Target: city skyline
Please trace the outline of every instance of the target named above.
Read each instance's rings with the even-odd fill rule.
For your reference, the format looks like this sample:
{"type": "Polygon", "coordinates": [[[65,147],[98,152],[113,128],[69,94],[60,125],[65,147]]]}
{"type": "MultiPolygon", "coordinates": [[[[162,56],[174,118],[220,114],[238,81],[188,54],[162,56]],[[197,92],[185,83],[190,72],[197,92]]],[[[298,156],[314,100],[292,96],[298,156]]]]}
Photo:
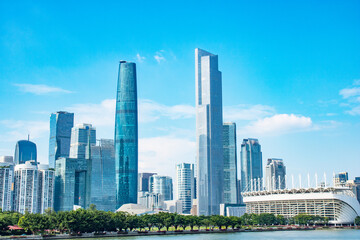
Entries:
{"type": "MultiPolygon", "coordinates": [[[[149,41],[153,46],[149,47],[147,41],[126,37],[134,42],[123,45],[115,43],[109,36],[108,29],[98,30],[104,37],[103,45],[85,41],[70,29],[63,31],[64,37],[51,43],[52,35],[46,35],[36,24],[38,20],[45,19],[56,25],[58,21],[49,16],[53,11],[51,5],[34,5],[21,13],[32,18],[12,17],[8,15],[14,7],[4,3],[2,9],[10,9],[8,13],[1,10],[1,14],[7,21],[1,25],[2,35],[6,39],[18,40],[10,43],[6,41],[0,43],[0,58],[5,60],[0,69],[0,101],[0,132],[1,140],[0,155],[13,155],[16,141],[27,138],[29,132],[31,141],[38,145],[38,162],[47,163],[48,159],[49,113],[64,110],[75,113],[75,123],[90,123],[97,128],[99,138],[112,138],[114,122],[114,87],[117,71],[116,65],[119,59],[133,60],[139,66],[139,167],[144,171],[175,176],[175,164],[182,162],[195,162],[195,129],[193,71],[193,48],[201,47],[219,55],[224,82],[224,121],[235,121],[238,127],[238,155],[240,141],[245,138],[258,138],[262,145],[263,159],[273,157],[285,159],[288,175],[307,172],[306,165],[312,164],[311,173],[348,171],[350,180],[359,174],[360,168],[357,164],[360,155],[358,134],[360,130],[357,99],[359,86],[359,30],[355,27],[360,15],[353,10],[358,9],[359,3],[350,1],[346,4],[328,5],[321,18],[317,17],[318,11],[323,8],[322,4],[303,5],[307,10],[306,21],[296,21],[295,6],[289,3],[281,2],[289,8],[289,13],[265,12],[265,8],[247,4],[236,5],[233,9],[247,9],[243,16],[235,16],[232,22],[225,16],[233,30],[223,29],[212,20],[212,28],[220,33],[210,39],[200,36],[210,30],[210,24],[204,24],[199,33],[192,32],[188,19],[183,24],[191,30],[191,37],[181,37],[172,30],[166,35],[160,35],[164,40],[154,35],[161,33],[161,29],[155,31],[149,41]],[[247,27],[241,24],[247,18],[256,20],[247,27]],[[277,27],[271,32],[267,28],[277,23],[277,27]],[[288,23],[281,22],[281,17],[288,17],[288,23]],[[269,14],[274,18],[263,22],[269,14]],[[79,47],[78,42],[84,42],[84,46],[79,47]],[[50,60],[49,55],[59,56],[50,60]],[[230,40],[229,33],[235,40],[230,40]],[[167,174],[170,165],[172,170],[167,174]]],[[[92,35],[85,26],[84,38],[91,39],[92,35]]],[[[85,14],[81,12],[79,18],[72,16],[76,23],[85,14]]],[[[208,5],[209,10],[215,10],[214,6],[208,5]]],[[[145,30],[135,22],[135,27],[145,30]]],[[[181,27],[182,34],[188,32],[181,27]]]]}

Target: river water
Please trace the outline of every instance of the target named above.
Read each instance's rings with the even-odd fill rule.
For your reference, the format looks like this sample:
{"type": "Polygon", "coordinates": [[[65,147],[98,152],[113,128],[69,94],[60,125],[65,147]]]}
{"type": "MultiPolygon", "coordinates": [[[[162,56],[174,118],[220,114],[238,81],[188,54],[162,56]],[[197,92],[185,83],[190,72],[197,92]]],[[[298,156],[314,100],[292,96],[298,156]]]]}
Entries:
{"type": "Polygon", "coordinates": [[[360,240],[360,230],[352,229],[347,230],[343,229],[333,229],[331,230],[319,230],[297,231],[283,231],[261,232],[248,232],[226,233],[197,234],[185,235],[152,236],[118,237],[120,238],[100,238],[103,240],[117,239],[122,240],[161,240],[227,240],[234,240],[238,239],[247,240],[258,240],[262,239],[269,240],[273,240],[292,239],[299,240],[306,239],[304,240],[315,239],[342,240],[345,239],[347,240],[352,239],[360,240]]]}

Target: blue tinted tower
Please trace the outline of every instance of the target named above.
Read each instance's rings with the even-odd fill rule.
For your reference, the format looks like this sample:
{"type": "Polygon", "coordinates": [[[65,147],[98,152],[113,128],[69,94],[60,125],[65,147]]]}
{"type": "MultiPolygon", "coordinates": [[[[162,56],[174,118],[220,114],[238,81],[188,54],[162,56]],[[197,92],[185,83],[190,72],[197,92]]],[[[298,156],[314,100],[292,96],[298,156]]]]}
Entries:
{"type": "Polygon", "coordinates": [[[70,148],[71,130],[74,124],[74,114],[62,111],[51,114],[50,119],[50,127],[49,150],[49,168],[55,168],[55,162],[57,158],[64,157],[69,157],[70,148]]]}
{"type": "Polygon", "coordinates": [[[216,215],[220,214],[220,204],[223,203],[223,175],[224,171],[223,156],[223,128],[222,105],[222,78],[221,73],[218,69],[218,56],[200,49],[195,49],[195,79],[196,101],[196,141],[197,147],[196,151],[197,165],[197,188],[198,210],[198,215],[216,215]]]}
{"type": "Polygon", "coordinates": [[[28,140],[21,140],[16,143],[15,151],[14,162],[16,165],[19,164],[23,164],[27,161],[33,160],[33,162],[34,160],[36,165],[37,161],[37,151],[36,144],[28,140]]]}
{"type": "Polygon", "coordinates": [[[137,101],[137,90],[136,67],[135,63],[120,61],[119,68],[117,88],[116,108],[115,125],[115,167],[116,189],[116,209],[127,203],[137,203],[137,196],[138,158],[138,124],[137,101]]]}

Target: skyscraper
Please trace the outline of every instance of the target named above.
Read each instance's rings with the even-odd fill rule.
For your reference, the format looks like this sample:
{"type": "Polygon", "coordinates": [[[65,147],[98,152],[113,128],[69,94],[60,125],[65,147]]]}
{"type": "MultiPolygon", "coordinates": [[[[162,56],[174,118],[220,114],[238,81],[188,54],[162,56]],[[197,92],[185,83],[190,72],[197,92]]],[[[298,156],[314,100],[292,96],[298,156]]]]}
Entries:
{"type": "Polygon", "coordinates": [[[14,163],[17,164],[23,164],[27,161],[34,160],[36,164],[37,160],[37,151],[36,144],[28,140],[21,140],[16,143],[15,152],[14,163]]]}
{"type": "Polygon", "coordinates": [[[349,179],[348,178],[348,172],[341,172],[337,174],[336,174],[333,179],[333,182],[334,186],[344,186],[349,179]]]}
{"type": "Polygon", "coordinates": [[[49,165],[45,164],[39,164],[38,167],[38,184],[39,182],[38,189],[38,212],[40,213],[44,213],[46,209],[53,209],[54,205],[54,201],[55,179],[55,172],[53,169],[49,169],[49,165]]]}
{"type": "Polygon", "coordinates": [[[237,155],[236,132],[236,123],[223,123],[223,145],[224,167],[224,204],[237,204],[238,200],[237,199],[237,155]]]}
{"type": "Polygon", "coordinates": [[[263,176],[262,163],[262,157],[261,146],[259,143],[258,139],[248,138],[250,139],[244,139],[241,145],[241,188],[242,192],[254,190],[262,190],[262,180],[263,176]]]}
{"type": "Polygon", "coordinates": [[[50,119],[50,127],[49,150],[49,168],[55,168],[55,160],[61,157],[69,157],[70,148],[71,130],[73,126],[74,120],[74,114],[62,111],[51,114],[50,119]]]}
{"type": "Polygon", "coordinates": [[[198,215],[211,215],[220,213],[220,205],[223,201],[223,175],[224,171],[223,156],[223,138],[222,133],[223,129],[222,106],[222,80],[221,73],[218,69],[218,56],[197,48],[195,51],[195,77],[196,99],[196,140],[197,148],[196,152],[197,164],[197,188],[198,210],[198,215]]]}
{"type": "Polygon", "coordinates": [[[149,192],[149,180],[152,175],[156,175],[156,173],[138,173],[138,192],[149,192]]]}
{"type": "Polygon", "coordinates": [[[153,193],[157,193],[161,194],[163,198],[162,200],[164,201],[173,200],[173,187],[172,178],[167,176],[155,175],[154,175],[150,177],[150,182],[149,180],[150,186],[150,192],[153,193]]]}
{"type": "Polygon", "coordinates": [[[182,203],[182,213],[189,214],[192,207],[192,201],[194,198],[194,164],[184,163],[180,163],[182,164],[177,164],[176,169],[176,176],[177,194],[176,199],[181,201],[182,203]]]}
{"type": "Polygon", "coordinates": [[[286,177],[286,168],[284,164],[282,159],[271,158],[267,160],[267,163],[265,171],[266,190],[271,191],[273,190],[284,189],[286,188],[285,175],[286,177]]]}
{"type": "Polygon", "coordinates": [[[115,211],[115,205],[116,201],[115,196],[116,192],[116,188],[114,184],[115,176],[115,161],[114,144],[114,140],[110,139],[100,139],[97,146],[93,146],[91,149],[91,191],[90,204],[95,204],[98,210],[111,211],[115,211]]]}
{"type": "Polygon", "coordinates": [[[11,156],[1,156],[0,159],[0,206],[3,212],[4,211],[11,211],[12,209],[13,191],[12,191],[14,180],[14,168],[13,157],[11,156]]]}
{"type": "Polygon", "coordinates": [[[138,124],[137,101],[137,90],[136,67],[135,63],[120,61],[117,88],[116,108],[115,125],[115,151],[116,197],[116,209],[127,203],[137,203],[137,196],[138,158],[138,124]]]}
{"type": "Polygon", "coordinates": [[[90,146],[95,146],[96,144],[96,129],[91,125],[93,124],[87,124],[83,123],[85,124],[78,124],[74,127],[72,128],[71,133],[70,154],[70,158],[79,158],[83,159],[85,158],[89,159],[91,157],[87,155],[87,151],[90,146]]]}

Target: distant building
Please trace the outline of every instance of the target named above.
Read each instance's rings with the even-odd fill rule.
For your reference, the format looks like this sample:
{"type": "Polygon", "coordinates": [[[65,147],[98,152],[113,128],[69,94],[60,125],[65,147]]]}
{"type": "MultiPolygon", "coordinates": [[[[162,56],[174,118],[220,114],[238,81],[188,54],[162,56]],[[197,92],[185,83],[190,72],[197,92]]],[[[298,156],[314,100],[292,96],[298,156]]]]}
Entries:
{"type": "Polygon", "coordinates": [[[138,191],[141,192],[149,192],[149,180],[152,175],[157,175],[157,173],[138,173],[138,191]]]}
{"type": "Polygon", "coordinates": [[[36,144],[28,140],[21,140],[16,143],[14,159],[14,163],[17,164],[23,164],[27,161],[34,160],[36,164],[37,162],[37,151],[36,144]]]}
{"type": "Polygon", "coordinates": [[[346,186],[349,187],[350,187],[355,195],[359,203],[360,203],[360,177],[355,177],[355,179],[353,180],[349,180],[346,182],[346,186]]]}
{"type": "Polygon", "coordinates": [[[91,188],[90,204],[94,204],[98,210],[111,211],[115,211],[116,197],[116,185],[114,184],[115,178],[115,163],[114,140],[106,139],[100,139],[97,146],[92,146],[91,151],[91,174],[91,183],[90,190],[91,188]]]}
{"type": "Polygon", "coordinates": [[[50,119],[50,127],[49,150],[49,168],[55,168],[55,160],[61,157],[69,157],[70,149],[71,130],[74,124],[74,114],[62,111],[51,114],[50,119]]]}
{"type": "Polygon", "coordinates": [[[223,177],[224,175],[224,203],[233,204],[237,204],[238,200],[237,199],[237,153],[236,130],[236,123],[223,123],[223,154],[224,172],[223,177]]]}
{"type": "Polygon", "coordinates": [[[49,168],[49,165],[45,164],[39,164],[38,167],[38,199],[38,212],[40,213],[44,213],[46,209],[53,209],[54,205],[54,201],[55,179],[55,169],[51,168],[49,168]]]}
{"type": "Polygon", "coordinates": [[[77,124],[76,126],[72,128],[71,133],[70,155],[70,158],[77,158],[81,159],[90,158],[90,156],[86,155],[89,152],[87,151],[90,146],[95,146],[96,144],[96,129],[90,124],[77,124]]]}
{"type": "Polygon", "coordinates": [[[115,163],[116,177],[115,181],[116,187],[116,208],[120,207],[124,204],[133,203],[137,203],[138,181],[137,183],[138,175],[138,122],[137,99],[137,85],[136,64],[134,63],[124,61],[120,61],[119,66],[116,103],[115,128],[115,163]]]}
{"type": "Polygon", "coordinates": [[[14,174],[14,168],[13,157],[11,156],[0,156],[0,206],[3,212],[4,211],[11,211],[12,209],[13,194],[14,174]]]}
{"type": "Polygon", "coordinates": [[[241,180],[238,179],[237,182],[237,200],[238,200],[237,204],[243,204],[241,192],[241,180]]]}
{"type": "Polygon", "coordinates": [[[244,139],[241,145],[241,188],[242,192],[252,191],[257,190],[257,191],[262,189],[262,180],[263,176],[262,163],[262,157],[261,146],[259,143],[258,139],[248,138],[250,139],[244,139]]]}
{"type": "Polygon", "coordinates": [[[222,134],[223,130],[222,91],[222,75],[218,68],[218,56],[198,48],[195,48],[195,63],[196,117],[196,139],[197,177],[197,185],[198,215],[218,215],[220,211],[220,203],[223,203],[224,192],[223,175],[224,171],[223,156],[223,138],[222,134]]]}
{"type": "Polygon", "coordinates": [[[182,202],[182,213],[189,214],[191,210],[192,206],[192,201],[194,198],[194,166],[193,164],[185,163],[180,163],[182,164],[177,164],[176,169],[176,176],[177,194],[176,199],[182,202]]]}
{"type": "Polygon", "coordinates": [[[139,192],[138,197],[138,204],[143,206],[147,208],[152,210],[157,209],[163,209],[164,207],[164,196],[159,193],[141,192],[139,192]]]}
{"type": "MultiPolygon", "coordinates": [[[[179,214],[183,213],[183,210],[182,201],[178,200],[171,200],[167,201],[164,201],[164,206],[165,210],[166,210],[171,213],[179,213],[179,214]]],[[[190,214],[190,211],[189,212],[190,214]]]]}
{"type": "Polygon", "coordinates": [[[337,174],[336,174],[333,179],[333,185],[336,186],[344,186],[349,179],[348,178],[348,172],[341,172],[337,174]]]}
{"type": "Polygon", "coordinates": [[[284,164],[282,159],[281,159],[272,158],[268,159],[265,171],[266,189],[270,191],[275,190],[281,189],[285,189],[286,185],[285,179],[286,173],[286,168],[284,164]]]}
{"type": "Polygon", "coordinates": [[[246,206],[243,204],[221,204],[220,207],[220,215],[223,216],[228,216],[226,217],[233,216],[240,217],[246,213],[246,206]]]}
{"type": "Polygon", "coordinates": [[[163,199],[164,201],[173,200],[173,187],[172,178],[167,176],[154,175],[150,177],[150,192],[154,193],[158,193],[160,194],[164,197],[163,199]]]}

